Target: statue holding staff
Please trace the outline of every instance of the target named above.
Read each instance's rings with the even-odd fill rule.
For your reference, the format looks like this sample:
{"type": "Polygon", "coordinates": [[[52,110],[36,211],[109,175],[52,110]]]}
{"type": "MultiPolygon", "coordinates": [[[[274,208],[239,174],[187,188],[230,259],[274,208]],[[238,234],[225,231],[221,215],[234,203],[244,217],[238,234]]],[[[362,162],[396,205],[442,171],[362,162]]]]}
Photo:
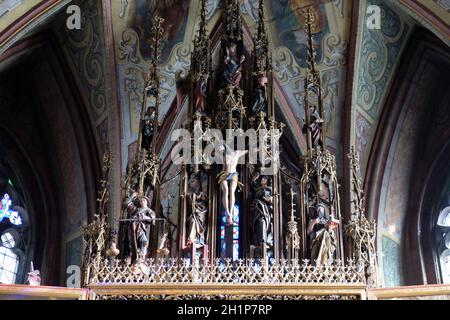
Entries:
{"type": "Polygon", "coordinates": [[[273,245],[273,190],[270,184],[270,178],[266,176],[260,177],[259,171],[253,176],[252,183],[253,199],[251,207],[252,219],[251,225],[254,238],[252,242],[256,245],[260,245],[263,243],[270,247],[273,245]]]}

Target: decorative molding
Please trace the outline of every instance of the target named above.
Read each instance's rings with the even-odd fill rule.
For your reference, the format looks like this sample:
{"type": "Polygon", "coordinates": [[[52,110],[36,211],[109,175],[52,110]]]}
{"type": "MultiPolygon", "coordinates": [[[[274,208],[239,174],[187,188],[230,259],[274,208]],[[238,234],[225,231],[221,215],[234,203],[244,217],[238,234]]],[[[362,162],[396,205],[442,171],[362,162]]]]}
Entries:
{"type": "Polygon", "coordinates": [[[0,55],[2,54],[15,43],[26,36],[35,29],[39,26],[45,23],[49,18],[54,16],[58,12],[69,3],[73,0],[55,0],[49,4],[45,3],[45,2],[41,5],[37,9],[27,13],[22,17],[17,19],[14,25],[7,28],[5,32],[0,32],[0,55]]]}
{"type": "Polygon", "coordinates": [[[22,4],[23,0],[4,0],[0,2],[0,17],[10,12],[20,5],[22,4]]]}
{"type": "MultiPolygon", "coordinates": [[[[434,9],[434,11],[430,8],[434,5],[435,7],[439,5],[438,0],[430,0],[425,2],[421,1],[413,0],[401,0],[397,1],[391,1],[392,5],[400,9],[406,13],[412,18],[416,21],[435,34],[439,38],[448,46],[450,46],[450,26],[448,20],[447,21],[440,15],[434,9]]],[[[437,8],[445,9],[441,6],[437,8]]],[[[449,1],[447,0],[441,0],[444,1],[449,1]]]]}
{"type": "Polygon", "coordinates": [[[356,295],[280,295],[272,295],[268,294],[262,295],[248,295],[228,294],[206,295],[197,294],[187,295],[167,295],[163,294],[157,295],[141,295],[135,294],[133,295],[99,295],[94,298],[97,300],[110,300],[114,301],[119,300],[189,300],[255,300],[259,301],[262,300],[360,300],[361,298],[356,295]]]}
{"type": "Polygon", "coordinates": [[[367,288],[365,285],[345,284],[291,284],[287,285],[279,284],[264,285],[260,284],[251,284],[253,285],[234,283],[236,284],[172,284],[168,283],[162,284],[130,284],[120,284],[90,285],[91,296],[97,299],[116,299],[119,297],[127,297],[129,300],[131,296],[144,298],[146,296],[170,299],[175,299],[186,298],[195,296],[199,299],[208,299],[213,297],[219,299],[225,296],[230,299],[239,297],[251,299],[256,296],[260,299],[293,299],[296,297],[299,299],[314,299],[314,297],[326,297],[330,299],[345,298],[354,298],[358,300],[365,300],[367,296],[366,292],[367,288]]]}

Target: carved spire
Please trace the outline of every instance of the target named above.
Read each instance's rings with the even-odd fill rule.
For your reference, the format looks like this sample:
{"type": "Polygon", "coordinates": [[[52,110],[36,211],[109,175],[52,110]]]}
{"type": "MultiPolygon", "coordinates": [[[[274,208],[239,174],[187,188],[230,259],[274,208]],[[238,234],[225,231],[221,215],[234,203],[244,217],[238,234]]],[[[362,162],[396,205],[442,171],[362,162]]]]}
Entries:
{"type": "Polygon", "coordinates": [[[307,34],[307,67],[305,79],[305,95],[304,100],[306,121],[305,126],[307,137],[307,142],[308,154],[311,156],[314,149],[318,148],[324,150],[326,149],[326,122],[323,108],[322,93],[320,74],[316,67],[315,56],[312,31],[315,26],[315,19],[313,14],[309,8],[304,11],[305,21],[305,30],[307,34]]]}
{"type": "Polygon", "coordinates": [[[259,17],[257,31],[254,37],[255,48],[254,49],[254,84],[255,89],[254,98],[252,109],[254,116],[258,116],[258,113],[264,112],[264,116],[268,116],[270,120],[275,120],[272,118],[275,112],[274,112],[272,100],[272,87],[271,78],[269,74],[271,70],[271,58],[270,56],[268,39],[264,22],[265,17],[264,10],[264,0],[259,0],[258,17],[259,17]]]}
{"type": "Polygon", "coordinates": [[[288,226],[286,234],[286,240],[287,256],[288,260],[294,261],[298,259],[299,257],[300,241],[300,237],[298,233],[297,223],[295,220],[295,211],[296,213],[295,207],[294,198],[296,194],[291,187],[289,194],[291,200],[290,207],[290,219],[287,223],[288,226]]]}
{"type": "Polygon", "coordinates": [[[364,199],[364,193],[362,185],[362,178],[360,177],[360,173],[359,156],[355,151],[352,145],[350,153],[348,157],[350,161],[350,166],[352,186],[351,197],[351,211],[352,219],[359,220],[361,216],[365,216],[364,199]]]}
{"type": "Polygon", "coordinates": [[[226,36],[229,41],[237,42],[242,40],[242,23],[238,0],[228,0],[226,4],[225,15],[224,14],[225,20],[224,24],[226,29],[226,36]]]}
{"type": "Polygon", "coordinates": [[[110,171],[112,164],[112,158],[109,152],[106,152],[103,157],[103,169],[102,167],[103,175],[101,181],[100,180],[101,189],[98,193],[98,199],[97,197],[98,207],[98,216],[107,216],[107,208],[110,194],[109,193],[110,184],[109,180],[110,176],[110,171]]]}
{"type": "Polygon", "coordinates": [[[305,24],[307,36],[307,49],[308,55],[307,59],[308,65],[308,72],[309,72],[311,76],[315,76],[317,74],[316,70],[315,61],[315,54],[313,44],[313,40],[312,31],[315,25],[315,19],[313,14],[310,10],[309,8],[305,10],[305,24]]]}
{"type": "Polygon", "coordinates": [[[160,92],[160,79],[159,62],[161,51],[161,40],[164,32],[162,26],[164,19],[156,15],[153,20],[152,29],[151,49],[153,54],[149,67],[145,76],[145,81],[143,101],[140,119],[140,129],[138,135],[138,152],[141,152],[143,136],[142,130],[147,112],[149,108],[149,101],[154,100],[151,105],[154,109],[153,124],[152,122],[153,132],[153,136],[151,144],[151,150],[146,150],[149,152],[156,153],[156,140],[158,132],[158,122],[160,98],[159,96],[160,92]]]}
{"type": "Polygon", "coordinates": [[[376,231],[377,229],[375,220],[370,220],[365,216],[364,199],[364,192],[362,186],[362,179],[360,175],[359,157],[352,145],[351,151],[348,155],[350,162],[351,182],[352,186],[350,194],[351,200],[351,218],[344,228],[350,247],[350,256],[358,262],[364,262],[366,275],[368,287],[376,287],[378,282],[377,277],[377,268],[376,237],[376,231]]]}
{"type": "Polygon", "coordinates": [[[267,35],[264,21],[265,17],[265,8],[263,0],[259,0],[258,18],[259,17],[256,36],[255,37],[255,54],[257,58],[256,62],[257,64],[256,66],[257,72],[266,72],[270,70],[271,66],[268,38],[267,35]]]}
{"type": "Polygon", "coordinates": [[[147,72],[145,75],[145,80],[144,93],[141,110],[137,152],[127,172],[125,183],[126,196],[129,196],[134,191],[144,196],[145,189],[144,182],[147,176],[152,177],[149,179],[154,187],[159,174],[159,158],[156,154],[156,149],[159,126],[160,82],[159,61],[160,57],[163,32],[162,24],[164,19],[156,15],[153,20],[151,46],[153,55],[147,72]],[[147,132],[144,141],[144,131],[147,132]],[[137,186],[132,184],[139,181],[137,186]]]}
{"type": "Polygon", "coordinates": [[[201,0],[200,17],[200,22],[198,32],[195,38],[194,43],[194,47],[192,55],[192,63],[191,68],[197,75],[202,74],[209,71],[210,56],[209,51],[209,40],[206,27],[206,0],[201,0]]]}
{"type": "Polygon", "coordinates": [[[152,149],[151,151],[154,155],[156,151],[156,145],[158,133],[159,125],[159,116],[160,94],[160,81],[159,66],[159,62],[161,51],[161,40],[164,33],[162,26],[164,19],[157,15],[154,19],[153,28],[153,32],[154,36],[153,39],[152,44],[154,55],[152,62],[154,73],[154,77],[149,80],[154,81],[155,85],[155,89],[154,93],[155,97],[155,116],[153,120],[153,134],[152,149]]]}

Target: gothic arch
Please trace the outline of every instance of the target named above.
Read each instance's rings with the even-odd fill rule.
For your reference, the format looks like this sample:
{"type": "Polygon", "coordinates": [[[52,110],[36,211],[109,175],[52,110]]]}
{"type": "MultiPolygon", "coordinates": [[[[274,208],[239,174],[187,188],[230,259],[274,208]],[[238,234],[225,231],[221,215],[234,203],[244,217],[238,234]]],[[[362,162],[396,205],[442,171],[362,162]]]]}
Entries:
{"type": "MultiPolygon", "coordinates": [[[[426,279],[424,267],[425,261],[423,255],[426,250],[420,246],[428,225],[420,217],[421,213],[420,204],[426,188],[424,181],[430,175],[434,174],[432,165],[442,151],[436,148],[438,140],[447,138],[442,131],[438,132],[434,122],[439,118],[439,108],[445,108],[446,97],[439,93],[448,91],[445,73],[450,66],[450,60],[444,45],[435,36],[421,28],[417,28],[410,42],[381,115],[368,163],[365,182],[365,191],[367,195],[366,207],[370,217],[378,221],[378,251],[383,253],[379,258],[386,285],[414,284],[432,282],[436,282],[435,278],[426,279]],[[391,270],[383,270],[383,259],[391,270]],[[421,253],[410,255],[411,250],[417,251],[419,247],[421,253]]],[[[441,140],[440,146],[445,145],[445,141],[441,140]]],[[[427,245],[427,240],[422,244],[427,245]]]]}
{"type": "Polygon", "coordinates": [[[2,154],[7,157],[6,161],[13,164],[13,169],[19,178],[30,219],[31,231],[30,242],[32,250],[28,254],[25,273],[29,271],[29,261],[34,261],[34,267],[41,270],[42,277],[46,284],[53,285],[63,284],[67,265],[80,263],[82,244],[80,227],[91,220],[96,209],[96,191],[100,168],[98,156],[99,152],[88,115],[77,88],[63,58],[58,51],[51,33],[41,33],[14,46],[3,55],[0,62],[2,78],[0,85],[2,97],[2,117],[0,121],[0,136],[2,140],[2,154]]]}

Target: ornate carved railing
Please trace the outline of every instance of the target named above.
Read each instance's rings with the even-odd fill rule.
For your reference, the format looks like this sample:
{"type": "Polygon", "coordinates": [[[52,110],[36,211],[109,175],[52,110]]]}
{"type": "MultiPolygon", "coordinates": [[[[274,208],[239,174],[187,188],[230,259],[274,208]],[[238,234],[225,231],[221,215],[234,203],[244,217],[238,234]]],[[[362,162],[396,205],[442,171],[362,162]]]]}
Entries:
{"type": "Polygon", "coordinates": [[[106,260],[94,265],[90,266],[90,278],[87,285],[104,284],[228,284],[365,284],[364,266],[349,261],[345,264],[337,260],[333,265],[313,266],[306,260],[301,262],[282,260],[277,261],[251,260],[240,260],[234,261],[217,259],[212,263],[207,260],[192,264],[189,259],[163,259],[157,260],[149,259],[139,264],[125,264],[117,260],[113,262],[106,260]]]}

